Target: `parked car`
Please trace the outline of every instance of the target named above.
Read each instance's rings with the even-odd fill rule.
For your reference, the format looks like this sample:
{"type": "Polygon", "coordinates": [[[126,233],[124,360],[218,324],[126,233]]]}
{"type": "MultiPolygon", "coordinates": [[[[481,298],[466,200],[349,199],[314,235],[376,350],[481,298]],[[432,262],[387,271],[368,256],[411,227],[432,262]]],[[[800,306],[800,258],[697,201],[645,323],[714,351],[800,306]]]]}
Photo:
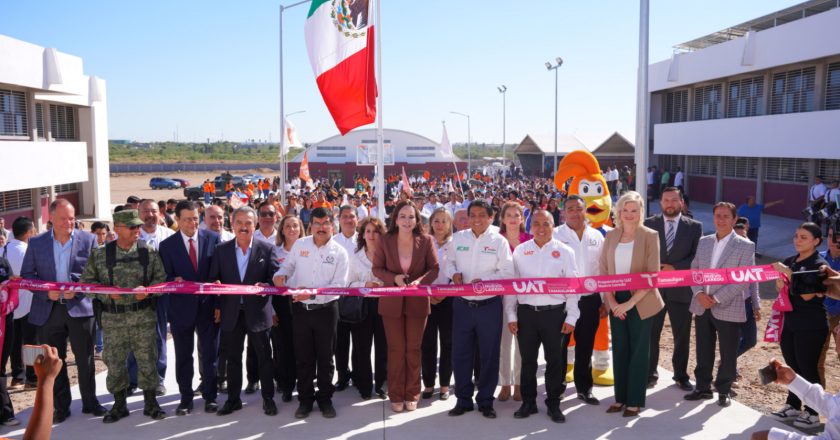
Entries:
{"type": "Polygon", "coordinates": [[[151,189],[176,189],[181,188],[181,184],[175,180],[170,178],[155,177],[150,180],[149,185],[151,189]]]}
{"type": "Polygon", "coordinates": [[[184,179],[176,178],[171,179],[173,180],[180,183],[180,186],[183,188],[189,187],[190,186],[190,182],[188,180],[184,179]]]}
{"type": "MultiPolygon", "coordinates": [[[[215,177],[213,181],[215,186],[215,197],[225,197],[225,187],[227,182],[231,181],[235,186],[240,187],[246,185],[246,184],[242,176],[235,176],[227,174],[225,174],[215,177]]],[[[202,185],[187,187],[184,188],[184,196],[189,200],[194,200],[192,201],[203,199],[203,182],[202,185]]]]}
{"type": "Polygon", "coordinates": [[[255,182],[264,179],[264,176],[263,176],[259,174],[247,174],[241,177],[246,182],[255,182]]]}

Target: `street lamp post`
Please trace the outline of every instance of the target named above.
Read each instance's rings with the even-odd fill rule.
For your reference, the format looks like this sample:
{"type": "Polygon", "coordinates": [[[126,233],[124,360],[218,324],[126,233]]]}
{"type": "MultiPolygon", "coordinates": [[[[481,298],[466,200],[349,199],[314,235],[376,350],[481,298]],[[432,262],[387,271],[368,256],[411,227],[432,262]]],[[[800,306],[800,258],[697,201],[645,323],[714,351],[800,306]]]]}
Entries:
{"type": "MultiPolygon", "coordinates": [[[[498,91],[502,94],[503,98],[503,127],[502,150],[503,150],[502,165],[504,166],[506,158],[505,137],[506,139],[506,95],[507,87],[504,85],[500,85],[502,86],[497,87],[498,91]]],[[[504,175],[504,168],[502,172],[504,175]]]]}
{"type": "Polygon", "coordinates": [[[281,183],[280,181],[281,204],[285,206],[285,184],[287,179],[285,165],[285,157],[282,153],[283,144],[282,141],[286,131],[284,112],[284,98],[283,65],[283,14],[285,10],[307,3],[311,2],[311,0],[301,0],[297,2],[286,6],[279,4],[279,93],[281,125],[280,129],[281,139],[280,147],[281,165],[281,183]]]}
{"type": "Polygon", "coordinates": [[[472,176],[471,167],[471,136],[470,119],[470,115],[458,112],[452,111],[450,113],[462,116],[467,118],[468,127],[468,137],[467,141],[468,147],[468,176],[472,176]]]}
{"type": "Polygon", "coordinates": [[[555,72],[555,111],[554,120],[555,124],[554,137],[554,151],[553,172],[556,172],[557,168],[558,142],[558,72],[559,68],[563,63],[562,57],[556,57],[556,65],[552,65],[550,61],[545,63],[547,70],[555,72]]]}

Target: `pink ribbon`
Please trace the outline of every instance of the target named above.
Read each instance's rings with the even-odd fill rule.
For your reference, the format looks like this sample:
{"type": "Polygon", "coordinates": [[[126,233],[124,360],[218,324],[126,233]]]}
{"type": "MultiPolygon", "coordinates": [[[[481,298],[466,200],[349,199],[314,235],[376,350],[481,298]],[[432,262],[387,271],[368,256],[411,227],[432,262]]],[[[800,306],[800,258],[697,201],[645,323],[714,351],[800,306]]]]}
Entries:
{"type": "Polygon", "coordinates": [[[790,282],[785,274],[778,274],[783,281],[783,286],[779,291],[778,295],[772,306],[771,313],[767,325],[765,329],[764,342],[779,343],[781,338],[781,332],[783,328],[784,320],[784,312],[788,312],[793,310],[789,295],[789,288],[790,282]]]}
{"type": "Polygon", "coordinates": [[[327,295],[418,296],[459,296],[537,294],[588,294],[597,292],[662,288],[734,284],[773,281],[781,276],[771,265],[719,269],[684,270],[661,272],[595,276],[575,278],[541,278],[490,280],[461,285],[439,285],[368,288],[328,288],[294,289],[284,287],[231,285],[188,282],[168,282],[137,290],[92,284],[51,282],[47,281],[22,279],[9,280],[2,286],[3,290],[27,289],[44,291],[48,290],[71,291],[88,294],[135,294],[140,293],[163,294],[194,294],[223,295],[232,294],[289,295],[304,294],[327,295]]]}

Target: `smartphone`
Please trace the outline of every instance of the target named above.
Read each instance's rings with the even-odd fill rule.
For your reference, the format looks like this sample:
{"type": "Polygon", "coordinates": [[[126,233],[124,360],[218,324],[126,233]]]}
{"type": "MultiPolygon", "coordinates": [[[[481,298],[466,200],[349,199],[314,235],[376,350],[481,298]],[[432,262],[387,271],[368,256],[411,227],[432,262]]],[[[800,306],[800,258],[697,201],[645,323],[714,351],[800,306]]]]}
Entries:
{"type": "Polygon", "coordinates": [[[29,366],[33,366],[38,356],[45,356],[45,351],[44,347],[35,345],[22,345],[22,360],[24,365],[29,366]]]}
{"type": "Polygon", "coordinates": [[[759,374],[762,385],[767,385],[776,381],[777,375],[775,367],[771,364],[759,370],[759,374]]]}

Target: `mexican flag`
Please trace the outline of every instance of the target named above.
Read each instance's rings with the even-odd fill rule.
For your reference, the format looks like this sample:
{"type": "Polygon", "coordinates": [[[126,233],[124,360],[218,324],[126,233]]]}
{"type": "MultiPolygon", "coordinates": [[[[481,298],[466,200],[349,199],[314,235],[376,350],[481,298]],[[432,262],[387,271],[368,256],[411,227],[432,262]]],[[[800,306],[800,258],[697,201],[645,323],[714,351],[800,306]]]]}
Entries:
{"type": "Polygon", "coordinates": [[[376,118],[376,82],[374,66],[374,27],[370,16],[372,0],[313,0],[311,5],[305,26],[305,38],[309,59],[320,91],[325,103],[342,135],[357,127],[374,122],[376,118]]]}

